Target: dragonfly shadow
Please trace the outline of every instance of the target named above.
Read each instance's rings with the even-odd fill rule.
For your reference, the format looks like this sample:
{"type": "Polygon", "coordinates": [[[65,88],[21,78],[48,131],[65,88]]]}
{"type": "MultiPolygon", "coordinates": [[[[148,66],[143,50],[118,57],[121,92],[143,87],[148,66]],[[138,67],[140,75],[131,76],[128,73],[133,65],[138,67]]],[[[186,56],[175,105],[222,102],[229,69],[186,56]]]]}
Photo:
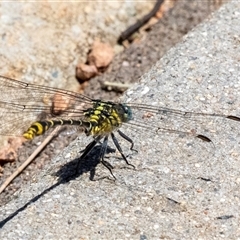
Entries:
{"type": "MultiPolygon", "coordinates": [[[[30,205],[37,201],[46,194],[61,184],[64,184],[78,177],[84,173],[89,172],[90,172],[90,180],[94,180],[95,170],[96,166],[100,163],[100,159],[99,154],[101,149],[101,145],[96,145],[91,151],[85,158],[81,159],[81,157],[77,158],[66,164],[57,172],[53,175],[58,176],[58,182],[53,185],[47,188],[43,191],[26,202],[23,206],[19,208],[4,219],[0,221],[0,229],[8,222],[10,221],[16,216],[23,211],[30,205]],[[79,161],[81,161],[80,165],[78,169],[76,169],[79,161]]],[[[106,154],[113,152],[115,152],[115,149],[113,149],[108,146],[106,152],[106,154]]],[[[107,177],[105,177],[98,179],[100,180],[107,177]]]]}
{"type": "MultiPolygon", "coordinates": [[[[59,184],[67,183],[68,182],[80,176],[85,173],[89,172],[90,174],[89,178],[90,180],[94,180],[95,175],[95,171],[98,164],[102,162],[99,161],[101,160],[99,155],[101,150],[101,145],[96,145],[87,156],[83,158],[79,157],[73,160],[66,164],[58,171],[53,175],[58,176],[58,180],[59,184]]],[[[106,152],[106,154],[111,153],[116,151],[116,150],[108,146],[106,152]]]]}

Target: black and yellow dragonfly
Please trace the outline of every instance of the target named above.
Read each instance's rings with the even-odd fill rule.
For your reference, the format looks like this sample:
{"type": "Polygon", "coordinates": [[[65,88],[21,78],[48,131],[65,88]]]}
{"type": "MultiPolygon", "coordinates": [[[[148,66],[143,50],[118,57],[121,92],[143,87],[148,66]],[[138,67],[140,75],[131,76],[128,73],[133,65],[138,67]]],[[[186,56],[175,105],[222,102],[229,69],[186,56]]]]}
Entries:
{"type": "Polygon", "coordinates": [[[81,94],[61,89],[31,84],[0,76],[0,135],[13,136],[22,136],[30,140],[38,136],[51,131],[50,130],[59,125],[69,125],[74,126],[84,131],[87,136],[92,135],[93,141],[88,144],[82,154],[81,159],[88,155],[98,142],[102,140],[99,158],[102,164],[109,169],[112,175],[112,168],[111,164],[104,160],[105,153],[108,146],[108,140],[110,136],[114,144],[127,164],[133,166],[128,161],[114,133],[117,133],[132,145],[129,149],[133,150],[134,143],[132,139],[125,134],[120,130],[123,125],[127,125],[135,129],[150,131],[156,134],[171,133],[198,139],[204,142],[211,143],[211,139],[203,134],[198,133],[191,130],[187,131],[175,129],[170,126],[171,119],[182,119],[182,121],[194,119],[193,121],[204,118],[221,118],[240,122],[240,118],[236,116],[228,115],[200,113],[183,111],[138,103],[127,103],[106,101],[90,98],[81,94]],[[157,124],[150,121],[153,116],[157,117],[157,124]]]}

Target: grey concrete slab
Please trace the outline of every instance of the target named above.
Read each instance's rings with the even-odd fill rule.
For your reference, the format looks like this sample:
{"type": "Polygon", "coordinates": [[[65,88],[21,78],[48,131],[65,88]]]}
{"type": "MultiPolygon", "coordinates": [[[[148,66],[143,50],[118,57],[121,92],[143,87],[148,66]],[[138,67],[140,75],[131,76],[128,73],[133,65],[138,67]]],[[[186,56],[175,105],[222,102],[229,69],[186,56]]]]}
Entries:
{"type": "MultiPolygon", "coordinates": [[[[129,156],[128,161],[136,166],[135,170],[125,164],[117,153],[110,153],[108,159],[114,167],[115,182],[108,179],[89,181],[88,168],[92,159],[80,168],[84,174],[72,175],[79,152],[90,141],[88,137],[81,136],[59,155],[35,180],[19,192],[14,200],[1,209],[2,228],[0,233],[1,239],[221,239],[240,239],[239,221],[240,147],[240,122],[218,117],[210,117],[197,115],[193,118],[187,115],[183,118],[177,114],[170,117],[165,112],[161,115],[139,110],[136,114],[136,118],[154,128],[169,128],[191,133],[197,132],[208,137],[213,142],[207,143],[190,135],[177,132],[173,133],[146,131],[141,128],[137,129],[130,125],[122,128],[125,133],[133,139],[138,153],[130,153],[128,143],[120,140],[124,150],[129,156]]],[[[141,81],[126,93],[123,101],[141,103],[187,111],[240,116],[239,84],[240,76],[240,29],[239,25],[240,5],[239,1],[233,1],[223,7],[206,22],[200,25],[187,35],[180,44],[173,48],[147,73],[142,77],[141,81]]],[[[96,178],[109,176],[109,171],[99,164],[96,169],[96,178]]]]}

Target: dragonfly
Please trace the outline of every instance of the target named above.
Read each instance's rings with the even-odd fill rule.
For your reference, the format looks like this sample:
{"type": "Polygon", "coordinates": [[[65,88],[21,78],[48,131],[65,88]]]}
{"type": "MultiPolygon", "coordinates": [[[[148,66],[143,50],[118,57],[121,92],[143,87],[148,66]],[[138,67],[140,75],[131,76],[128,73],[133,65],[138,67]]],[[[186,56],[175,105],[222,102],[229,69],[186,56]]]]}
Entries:
{"type": "Polygon", "coordinates": [[[122,127],[126,125],[133,129],[142,130],[156,134],[161,134],[168,133],[191,137],[210,144],[212,141],[209,137],[191,130],[187,131],[171,128],[170,119],[194,120],[205,118],[220,118],[232,121],[240,122],[240,118],[233,115],[214,114],[185,111],[152,105],[128,102],[129,103],[120,102],[106,101],[98,99],[93,99],[81,94],[71,91],[45,86],[27,83],[13,79],[0,75],[0,135],[9,136],[22,136],[27,139],[31,140],[41,135],[51,133],[51,129],[60,126],[68,125],[73,126],[78,130],[88,136],[92,136],[93,139],[84,149],[79,159],[77,169],[82,160],[89,154],[98,143],[102,144],[98,155],[100,162],[110,171],[111,175],[115,178],[112,171],[113,167],[105,158],[106,151],[108,146],[109,138],[111,138],[116,148],[127,165],[134,167],[128,160],[122,149],[116,134],[125,140],[130,143],[130,150],[134,150],[134,141],[122,131],[122,127]],[[150,121],[154,115],[157,119],[157,123],[150,121]],[[139,116],[139,112],[143,114],[139,116]]]}

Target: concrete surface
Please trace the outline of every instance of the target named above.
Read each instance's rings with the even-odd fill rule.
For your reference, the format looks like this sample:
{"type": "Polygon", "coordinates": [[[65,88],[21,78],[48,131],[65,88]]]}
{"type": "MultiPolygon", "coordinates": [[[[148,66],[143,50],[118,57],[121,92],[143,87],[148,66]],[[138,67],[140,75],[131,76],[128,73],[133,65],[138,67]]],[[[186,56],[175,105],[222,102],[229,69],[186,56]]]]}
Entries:
{"type": "MultiPolygon", "coordinates": [[[[36,176],[34,181],[17,193],[14,200],[1,209],[1,239],[236,239],[240,238],[239,222],[240,146],[239,122],[221,118],[197,116],[193,119],[175,116],[168,120],[165,116],[153,116],[138,110],[138,119],[147,122],[152,126],[171,127],[182,131],[197,132],[210,138],[213,143],[208,143],[180,134],[154,133],[141,130],[133,131],[133,126],[123,128],[124,133],[133,137],[138,154],[129,152],[129,145],[121,141],[124,151],[130,154],[129,161],[136,166],[135,170],[126,166],[117,153],[109,153],[109,160],[114,167],[115,182],[108,179],[89,181],[88,167],[93,166],[90,159],[80,168],[78,177],[71,174],[75,171],[76,158],[90,139],[82,136],[74,142],[45,169],[40,176],[36,176]]],[[[240,116],[239,105],[239,76],[240,29],[239,25],[240,4],[237,0],[225,5],[210,19],[188,34],[180,44],[173,48],[147,73],[143,77],[141,82],[126,93],[124,100],[128,102],[137,102],[189,111],[240,116]]],[[[95,179],[108,176],[110,172],[101,165],[97,165],[95,179]]]]}
{"type": "MultiPolygon", "coordinates": [[[[84,88],[84,94],[90,97],[100,99],[110,99],[116,101],[121,94],[114,91],[104,91],[101,84],[104,80],[113,83],[120,82],[126,84],[138,82],[139,78],[145,73],[172,47],[178,42],[181,41],[183,36],[197,25],[206,19],[212,12],[217,10],[225,1],[221,1],[212,0],[203,5],[201,1],[191,1],[186,0],[174,2],[174,7],[163,15],[164,17],[151,27],[151,31],[141,32],[141,40],[136,41],[123,51],[115,56],[110,66],[105,73],[92,79],[80,88],[84,88]]],[[[26,47],[17,49],[18,40],[15,44],[15,56],[10,54],[10,57],[16,60],[4,65],[7,69],[11,70],[11,74],[19,74],[18,63],[18,57],[26,60],[24,65],[33,67],[37,65],[37,71],[42,73],[42,78],[35,74],[36,69],[30,72],[26,71],[21,71],[21,77],[14,76],[24,81],[31,80],[39,83],[47,79],[46,85],[49,86],[49,80],[51,81],[51,85],[71,89],[75,91],[80,87],[77,82],[73,77],[74,73],[74,62],[69,61],[67,70],[61,64],[57,75],[53,78],[48,78],[49,74],[52,70],[52,66],[56,67],[56,57],[54,57],[56,52],[60,60],[64,54],[72,58],[71,48],[63,49],[62,45],[56,44],[57,48],[49,48],[52,44],[52,37],[47,35],[44,37],[48,39],[47,44],[44,48],[40,45],[26,43],[26,40],[33,39],[33,42],[38,42],[39,36],[37,31],[30,31],[28,25],[21,24],[21,28],[14,30],[17,24],[8,25],[7,31],[11,32],[14,38],[15,31],[18,37],[20,29],[23,34],[26,47]],[[38,50],[38,46],[41,54],[48,56],[48,61],[44,68],[33,61],[39,61],[34,55],[39,55],[38,50]],[[17,51],[21,51],[20,56],[17,51]]],[[[25,171],[14,180],[0,196],[0,206],[4,205],[12,199],[13,194],[32,179],[32,176],[37,175],[42,171],[43,166],[48,165],[52,158],[59,154],[70,143],[80,134],[76,132],[70,135],[63,134],[54,139],[34,161],[25,171]]],[[[34,139],[36,140],[27,143],[17,152],[18,157],[13,164],[5,164],[3,174],[0,178],[1,185],[11,173],[26,160],[43,140],[47,136],[45,135],[34,139]]],[[[66,24],[63,17],[60,23],[48,8],[44,8],[45,15],[51,13],[44,25],[45,29],[52,29],[49,32],[56,30],[59,34],[59,25],[66,26],[61,33],[65,36],[72,36],[72,28],[68,26],[75,23],[68,18],[65,18],[66,24]]],[[[26,18],[34,22],[39,18],[30,11],[28,15],[24,14],[22,18],[14,18],[14,12],[10,12],[11,18],[15,19],[14,24],[24,20],[26,18]]],[[[9,141],[8,137],[4,139],[0,138],[0,153],[4,145],[8,145],[9,141]]],[[[69,10],[73,14],[72,19],[76,19],[74,14],[78,14],[81,9],[80,7],[77,11],[73,11],[71,3],[69,3],[69,10]]],[[[6,57],[8,53],[6,45],[7,41],[4,39],[6,43],[1,45],[6,57]]],[[[15,119],[1,119],[1,121],[12,121],[17,124],[15,119]]],[[[88,40],[92,38],[92,28],[87,38],[88,40]]],[[[108,16],[108,4],[102,10],[106,11],[108,16]]],[[[105,31],[111,30],[111,26],[106,26],[105,31]]],[[[107,38],[111,37],[111,33],[103,36],[107,38]]],[[[83,57],[81,51],[80,56],[76,55],[75,60],[79,57],[83,57]]],[[[77,46],[79,40],[73,38],[77,46]]],[[[25,45],[21,41],[18,46],[25,45]]],[[[34,4],[41,6],[42,2],[34,4]]],[[[113,47],[119,49],[119,44],[113,47]]],[[[116,34],[119,30],[114,31],[116,39],[116,34]]],[[[90,20],[91,12],[89,14],[88,20],[90,20]]],[[[82,6],[82,1],[77,3],[82,6]]],[[[166,3],[168,6],[173,2],[166,3]]],[[[87,39],[81,38],[82,42],[87,39]]],[[[130,14],[127,10],[125,14],[130,14]]],[[[2,32],[6,31],[6,26],[2,32]]],[[[96,10],[92,7],[92,11],[96,10]]],[[[28,124],[25,128],[29,128],[28,124]]],[[[130,3],[135,5],[135,2],[130,3]]],[[[35,5],[31,4],[32,8],[35,5]]],[[[111,23],[116,25],[116,22],[111,23]]],[[[18,10],[16,14],[18,17],[18,10]]],[[[93,27],[98,28],[98,26],[93,27]]]]}

